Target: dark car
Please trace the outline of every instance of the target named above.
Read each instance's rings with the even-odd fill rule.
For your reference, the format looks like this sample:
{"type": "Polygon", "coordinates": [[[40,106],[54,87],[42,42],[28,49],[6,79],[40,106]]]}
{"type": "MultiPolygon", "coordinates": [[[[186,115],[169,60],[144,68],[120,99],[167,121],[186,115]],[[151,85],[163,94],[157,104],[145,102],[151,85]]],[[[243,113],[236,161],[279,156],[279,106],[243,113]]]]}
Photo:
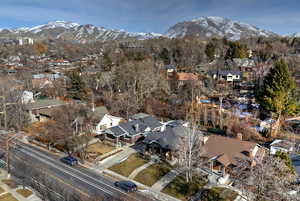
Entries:
{"type": "Polygon", "coordinates": [[[114,183],[115,186],[120,188],[127,192],[133,192],[137,191],[137,185],[134,183],[130,181],[118,181],[114,183]]]}
{"type": "Polygon", "coordinates": [[[66,156],[68,157],[64,157],[60,159],[62,162],[71,166],[74,166],[78,164],[78,160],[75,158],[71,156],[66,156]]]}

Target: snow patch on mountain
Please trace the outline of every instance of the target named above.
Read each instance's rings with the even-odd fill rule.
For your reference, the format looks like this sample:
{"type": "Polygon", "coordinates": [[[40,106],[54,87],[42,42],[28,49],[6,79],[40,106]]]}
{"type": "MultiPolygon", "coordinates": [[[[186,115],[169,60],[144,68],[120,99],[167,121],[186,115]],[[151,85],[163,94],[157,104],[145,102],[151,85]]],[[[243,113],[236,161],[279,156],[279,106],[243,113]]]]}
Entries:
{"type": "Polygon", "coordinates": [[[21,36],[29,36],[35,38],[57,38],[55,39],[61,38],[73,40],[81,40],[85,39],[90,40],[112,40],[119,39],[134,38],[142,40],[146,39],[155,38],[162,36],[161,34],[149,33],[135,33],[103,28],[105,27],[98,27],[90,24],[82,25],[73,22],[63,21],[54,21],[43,25],[40,25],[29,28],[24,27],[26,28],[10,29],[0,30],[0,36],[7,36],[7,35],[16,37],[21,36]]]}
{"type": "Polygon", "coordinates": [[[202,17],[188,21],[180,22],[173,26],[166,32],[166,36],[173,38],[180,38],[188,36],[197,36],[205,38],[216,37],[226,37],[232,40],[238,40],[243,37],[271,36],[275,36],[277,34],[270,32],[266,31],[258,28],[252,25],[235,21],[220,17],[214,16],[209,16],[207,17],[202,17]]]}

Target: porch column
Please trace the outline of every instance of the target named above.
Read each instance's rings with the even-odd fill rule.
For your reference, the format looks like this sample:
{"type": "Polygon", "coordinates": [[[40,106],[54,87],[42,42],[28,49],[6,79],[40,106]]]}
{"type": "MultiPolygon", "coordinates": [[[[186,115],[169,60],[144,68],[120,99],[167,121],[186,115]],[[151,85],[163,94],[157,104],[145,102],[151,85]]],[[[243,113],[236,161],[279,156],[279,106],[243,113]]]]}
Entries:
{"type": "Polygon", "coordinates": [[[226,170],[225,166],[222,166],[222,171],[221,169],[222,173],[222,176],[225,176],[226,172],[226,170]]]}
{"type": "Polygon", "coordinates": [[[214,160],[210,161],[210,170],[213,171],[213,167],[214,161],[212,161],[214,160]]]}
{"type": "Polygon", "coordinates": [[[119,138],[120,137],[116,137],[116,148],[118,146],[119,138]]]}

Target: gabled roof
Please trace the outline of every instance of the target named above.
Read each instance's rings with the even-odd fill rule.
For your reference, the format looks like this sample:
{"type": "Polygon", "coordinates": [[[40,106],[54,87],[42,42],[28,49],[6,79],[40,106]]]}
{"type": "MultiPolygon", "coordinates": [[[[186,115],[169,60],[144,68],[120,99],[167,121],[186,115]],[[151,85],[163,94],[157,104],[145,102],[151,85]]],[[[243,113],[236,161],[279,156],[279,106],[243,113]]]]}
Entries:
{"type": "Polygon", "coordinates": [[[218,70],[216,71],[212,71],[211,74],[215,74],[219,75],[226,76],[229,74],[237,75],[241,75],[241,72],[237,70],[218,70]]]}
{"type": "Polygon", "coordinates": [[[176,66],[173,64],[167,64],[169,65],[165,65],[165,69],[169,70],[170,69],[176,69],[176,66]]]}
{"type": "Polygon", "coordinates": [[[256,143],[251,142],[247,141],[242,141],[237,139],[226,137],[215,135],[211,135],[205,143],[203,147],[203,151],[202,156],[209,159],[214,158],[219,162],[225,166],[229,166],[230,164],[235,165],[238,163],[238,159],[243,159],[250,160],[250,158],[244,153],[246,152],[251,153],[256,146],[256,143]]]}
{"type": "Polygon", "coordinates": [[[143,118],[150,116],[149,114],[143,113],[138,113],[133,115],[129,118],[135,120],[143,118]]]}
{"type": "MultiPolygon", "coordinates": [[[[178,150],[181,145],[182,138],[190,132],[192,132],[193,131],[189,128],[182,126],[178,126],[174,127],[170,126],[167,125],[163,131],[157,131],[148,133],[146,137],[143,142],[147,144],[156,143],[160,145],[163,149],[172,150],[178,150]]],[[[201,135],[201,137],[203,136],[201,131],[196,131],[198,135],[201,135]]]]}
{"type": "Polygon", "coordinates": [[[198,80],[198,74],[190,73],[180,72],[182,73],[177,73],[178,80],[181,81],[194,81],[198,80]]]}
{"type": "Polygon", "coordinates": [[[243,59],[239,58],[234,58],[233,60],[234,64],[240,67],[255,67],[255,64],[254,60],[246,58],[241,58],[243,59]]]}
{"type": "Polygon", "coordinates": [[[118,137],[126,135],[126,131],[119,127],[120,126],[115,126],[113,127],[112,127],[106,130],[106,132],[115,136],[116,137],[118,137]]]}
{"type": "Polygon", "coordinates": [[[26,108],[29,110],[40,109],[53,107],[57,106],[66,105],[67,103],[58,99],[43,99],[39,100],[35,100],[35,102],[34,103],[30,103],[26,105],[26,108]]]}
{"type": "Polygon", "coordinates": [[[156,128],[158,128],[163,125],[155,118],[151,116],[145,116],[147,117],[136,119],[138,120],[134,120],[123,123],[121,123],[118,125],[108,129],[110,134],[112,134],[115,136],[119,136],[121,132],[122,133],[125,134],[129,136],[133,136],[141,134],[148,132],[148,127],[150,131],[156,128]],[[117,127],[118,127],[118,129],[114,128],[117,127]]]}

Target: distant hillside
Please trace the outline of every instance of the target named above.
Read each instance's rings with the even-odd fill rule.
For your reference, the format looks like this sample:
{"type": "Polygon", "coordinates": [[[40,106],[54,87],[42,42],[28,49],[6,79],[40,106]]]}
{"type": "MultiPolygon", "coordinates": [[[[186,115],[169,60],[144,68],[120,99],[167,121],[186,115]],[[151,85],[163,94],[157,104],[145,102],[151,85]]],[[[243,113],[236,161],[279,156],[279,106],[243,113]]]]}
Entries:
{"type": "Polygon", "coordinates": [[[215,17],[212,16],[208,17],[203,17],[189,21],[182,22],[178,23],[167,30],[166,36],[173,38],[181,38],[189,36],[196,36],[202,38],[208,38],[215,37],[220,38],[225,37],[232,40],[238,40],[241,38],[253,37],[262,36],[268,37],[273,36],[279,36],[276,34],[268,31],[262,30],[252,25],[235,21],[220,17],[215,17]]]}
{"type": "Polygon", "coordinates": [[[28,36],[37,39],[42,39],[49,38],[56,39],[79,40],[111,40],[131,38],[140,39],[145,39],[157,37],[161,36],[160,34],[148,33],[134,33],[122,31],[107,29],[102,27],[98,27],[90,24],[85,25],[81,25],[76,23],[63,21],[57,21],[53,22],[49,22],[48,24],[36,26],[31,28],[6,29],[0,29],[0,37],[18,37],[22,36],[23,37],[28,36]]]}

